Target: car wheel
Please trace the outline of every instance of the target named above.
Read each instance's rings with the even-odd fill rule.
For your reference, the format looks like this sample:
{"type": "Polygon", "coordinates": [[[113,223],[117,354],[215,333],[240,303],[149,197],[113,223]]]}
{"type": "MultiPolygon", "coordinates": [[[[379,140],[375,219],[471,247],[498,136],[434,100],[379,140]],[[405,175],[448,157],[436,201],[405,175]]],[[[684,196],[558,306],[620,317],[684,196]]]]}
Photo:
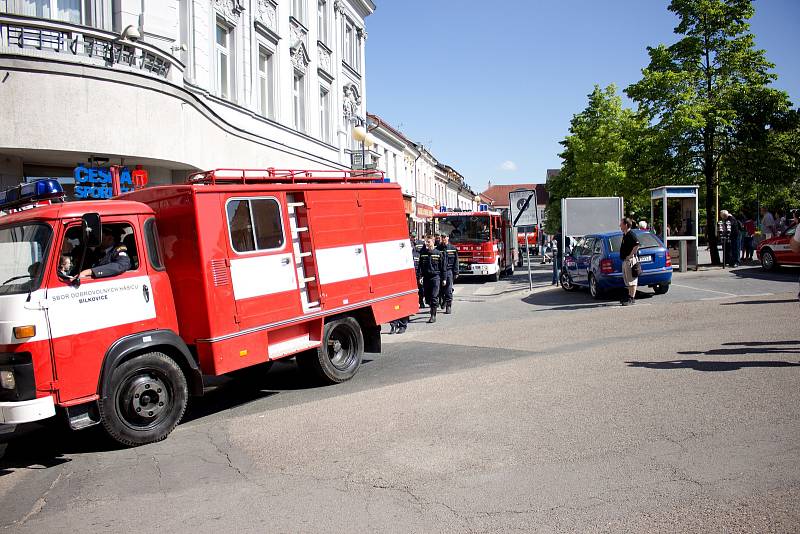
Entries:
{"type": "Polygon", "coordinates": [[[177,363],[165,354],[158,352],[153,352],[140,355],[123,362],[113,370],[109,389],[98,402],[100,416],[103,427],[112,439],[125,446],[136,446],[156,442],[164,439],[177,425],[185,412],[188,400],[188,391],[186,377],[177,363]]]}
{"type": "Polygon", "coordinates": [[[774,270],[778,266],[775,258],[774,254],[771,249],[764,249],[761,254],[761,264],[763,269],[769,271],[774,270]]]}
{"type": "Polygon", "coordinates": [[[663,284],[658,284],[653,287],[655,294],[659,295],[664,294],[668,292],[670,285],[669,283],[665,283],[663,284]]]}
{"type": "Polygon", "coordinates": [[[568,273],[563,270],[560,275],[560,283],[562,288],[567,291],[574,291],[578,288],[572,281],[568,273]]]}
{"type": "Polygon", "coordinates": [[[592,273],[590,273],[589,278],[589,291],[592,298],[597,299],[601,299],[603,292],[599,287],[595,275],[592,273]]]}
{"type": "Polygon", "coordinates": [[[354,376],[358,370],[362,361],[364,349],[363,335],[358,321],[352,317],[344,317],[325,324],[322,343],[317,349],[313,349],[297,355],[296,360],[299,367],[313,377],[327,384],[341,383],[348,380],[354,376]]]}

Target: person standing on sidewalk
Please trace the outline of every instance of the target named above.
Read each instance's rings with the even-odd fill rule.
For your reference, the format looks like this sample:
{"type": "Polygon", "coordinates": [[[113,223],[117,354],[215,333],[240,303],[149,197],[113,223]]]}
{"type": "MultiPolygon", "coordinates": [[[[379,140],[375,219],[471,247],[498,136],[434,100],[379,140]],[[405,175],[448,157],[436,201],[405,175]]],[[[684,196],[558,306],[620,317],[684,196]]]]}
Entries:
{"type": "Polygon", "coordinates": [[[743,214],[742,218],[744,222],[743,248],[741,260],[752,261],[753,257],[755,232],[756,229],[755,222],[748,214],[743,214]]]}
{"type": "Polygon", "coordinates": [[[761,207],[761,226],[762,232],[764,239],[768,239],[776,235],[776,223],[775,219],[772,214],[766,207],[761,207]]]}
{"type": "Polygon", "coordinates": [[[623,279],[628,291],[628,298],[624,298],[619,302],[624,306],[635,304],[635,299],[638,282],[638,274],[634,272],[634,266],[638,265],[638,251],[640,246],[640,242],[632,230],[634,223],[632,219],[628,218],[621,219],[619,227],[623,234],[620,250],[620,257],[622,264],[623,279]]]}
{"type": "Polygon", "coordinates": [[[428,236],[420,253],[419,265],[421,277],[420,281],[424,285],[425,297],[430,306],[430,316],[429,323],[436,323],[436,318],[439,293],[446,274],[445,269],[445,259],[442,253],[435,247],[433,237],[428,236]]]}
{"type": "Polygon", "coordinates": [[[442,288],[441,306],[445,309],[445,314],[451,314],[455,278],[458,276],[458,251],[456,247],[449,243],[449,236],[442,234],[439,249],[443,254],[445,262],[445,283],[442,288]]]}

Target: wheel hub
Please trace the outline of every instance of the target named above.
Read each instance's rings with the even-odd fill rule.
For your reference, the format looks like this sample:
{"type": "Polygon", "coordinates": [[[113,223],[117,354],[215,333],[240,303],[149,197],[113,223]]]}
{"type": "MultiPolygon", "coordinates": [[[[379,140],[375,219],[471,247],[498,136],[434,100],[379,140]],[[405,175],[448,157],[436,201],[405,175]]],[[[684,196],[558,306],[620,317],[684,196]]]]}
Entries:
{"type": "Polygon", "coordinates": [[[127,411],[132,416],[146,421],[150,421],[158,417],[168,406],[169,397],[166,386],[162,380],[157,377],[149,375],[139,375],[129,382],[124,394],[124,399],[126,399],[127,411]]]}

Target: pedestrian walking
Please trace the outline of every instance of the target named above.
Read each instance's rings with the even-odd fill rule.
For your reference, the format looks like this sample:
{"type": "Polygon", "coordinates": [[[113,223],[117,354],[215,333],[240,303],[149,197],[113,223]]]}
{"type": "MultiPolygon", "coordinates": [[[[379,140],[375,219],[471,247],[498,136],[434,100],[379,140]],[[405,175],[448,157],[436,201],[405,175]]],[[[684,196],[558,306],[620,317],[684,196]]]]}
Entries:
{"type": "Polygon", "coordinates": [[[640,245],[639,240],[632,230],[634,223],[632,219],[628,218],[623,218],[620,222],[620,230],[624,233],[620,247],[620,257],[622,260],[622,265],[623,279],[628,291],[627,298],[623,297],[620,302],[623,306],[635,304],[635,299],[637,288],[640,269],[637,255],[640,245]]]}
{"type": "Polygon", "coordinates": [[[454,282],[458,275],[458,251],[456,247],[449,243],[449,236],[442,234],[439,249],[444,255],[445,263],[445,283],[442,288],[442,290],[440,306],[444,308],[444,314],[451,314],[454,286],[454,282]]]}
{"type": "Polygon", "coordinates": [[[425,239],[425,244],[420,252],[419,263],[420,275],[419,282],[424,285],[425,297],[430,306],[430,316],[428,323],[436,323],[438,299],[441,286],[445,278],[445,259],[441,251],[437,250],[434,244],[434,239],[430,236],[425,239]]]}
{"type": "Polygon", "coordinates": [[[559,283],[563,260],[562,239],[562,234],[560,230],[555,236],[552,248],[553,260],[552,258],[553,266],[553,272],[552,285],[556,285],[559,283]]]}

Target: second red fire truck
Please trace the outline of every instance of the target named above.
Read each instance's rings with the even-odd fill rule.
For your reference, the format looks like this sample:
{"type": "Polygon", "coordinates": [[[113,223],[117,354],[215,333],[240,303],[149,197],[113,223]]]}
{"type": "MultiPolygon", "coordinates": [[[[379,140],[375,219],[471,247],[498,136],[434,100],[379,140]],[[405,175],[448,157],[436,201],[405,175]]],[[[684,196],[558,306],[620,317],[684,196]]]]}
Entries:
{"type": "Polygon", "coordinates": [[[449,236],[450,242],[458,249],[459,263],[459,275],[474,276],[482,276],[497,281],[502,273],[514,273],[514,230],[500,211],[485,211],[447,211],[434,213],[439,233],[449,236]]]}
{"type": "Polygon", "coordinates": [[[358,371],[364,352],[380,352],[380,324],[418,312],[416,278],[399,185],[383,183],[380,175],[358,171],[317,172],[265,170],[219,170],[196,174],[187,184],[145,188],[105,201],[47,203],[61,195],[57,181],[41,181],[7,192],[0,201],[0,209],[14,212],[0,216],[0,425],[42,420],[62,411],[73,430],[100,423],[116,441],[131,446],[165,439],[183,417],[189,395],[203,394],[202,375],[217,375],[295,355],[299,365],[326,383],[348,381],[358,371]],[[100,247],[105,234],[116,236],[115,246],[127,256],[131,267],[116,276],[81,278],[77,276],[92,248],[100,247]]]}

